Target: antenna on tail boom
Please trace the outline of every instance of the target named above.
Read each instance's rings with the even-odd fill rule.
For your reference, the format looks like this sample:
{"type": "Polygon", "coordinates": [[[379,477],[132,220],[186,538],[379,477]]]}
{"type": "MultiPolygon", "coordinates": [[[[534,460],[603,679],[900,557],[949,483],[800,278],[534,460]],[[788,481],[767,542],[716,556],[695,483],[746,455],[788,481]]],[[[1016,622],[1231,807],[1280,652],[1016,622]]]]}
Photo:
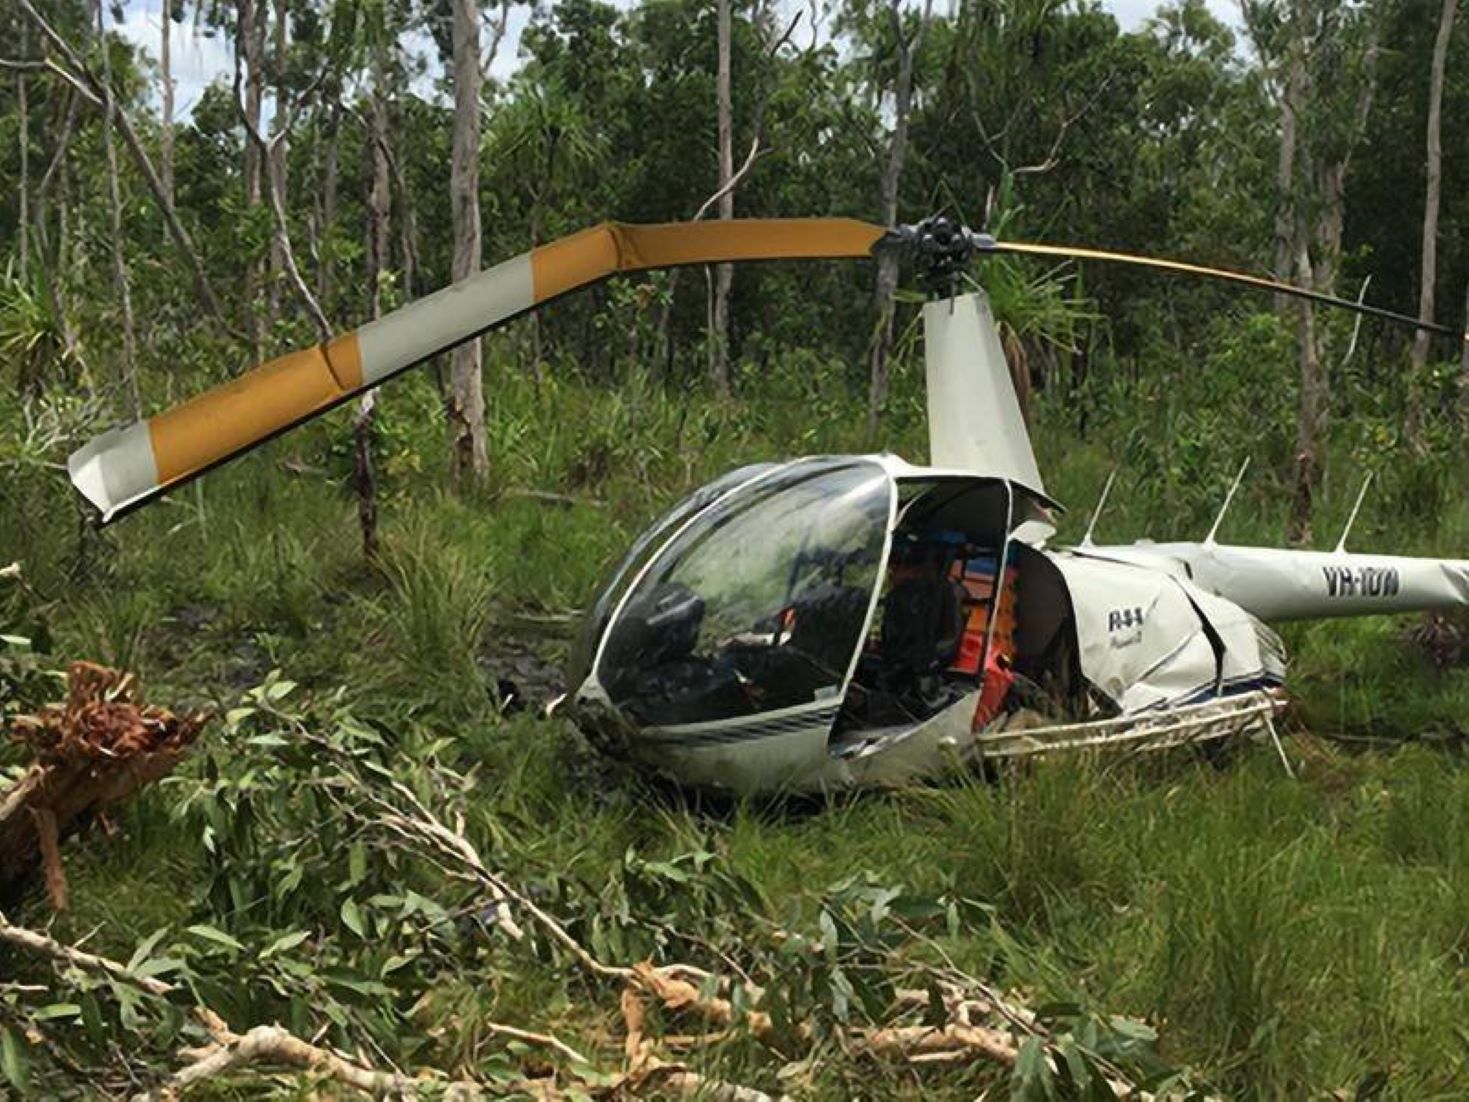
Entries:
{"type": "Polygon", "coordinates": [[[1333,552],[1339,554],[1346,554],[1346,541],[1354,525],[1368,490],[1373,480],[1374,472],[1368,471],[1345,525],[1344,529],[1333,552]]]}
{"type": "Polygon", "coordinates": [[[1115,466],[1109,473],[1096,506],[1089,521],[1088,526],[1080,543],[1081,547],[1093,547],[1093,535],[1095,527],[1110,493],[1116,474],[1115,466]]]}
{"type": "Polygon", "coordinates": [[[1214,523],[1204,541],[1204,545],[1213,545],[1216,541],[1217,534],[1225,518],[1250,463],[1250,458],[1246,456],[1228,492],[1214,523]]]}

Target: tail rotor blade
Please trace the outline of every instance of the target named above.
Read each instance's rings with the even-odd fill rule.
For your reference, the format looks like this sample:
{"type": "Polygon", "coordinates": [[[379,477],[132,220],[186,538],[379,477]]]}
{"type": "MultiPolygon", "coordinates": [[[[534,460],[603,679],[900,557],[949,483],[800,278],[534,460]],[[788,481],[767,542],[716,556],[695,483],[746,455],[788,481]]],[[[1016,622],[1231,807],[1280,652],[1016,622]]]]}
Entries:
{"type": "Polygon", "coordinates": [[[866,258],[883,229],[851,219],[759,219],[649,225],[607,223],[539,247],[417,301],[327,343],[288,353],[148,420],[97,436],[69,457],[68,466],[73,485],[101,512],[104,524],[148,502],[165,492],[435,355],[494,328],[553,299],[621,273],[694,264],[789,259],[866,258]]]}

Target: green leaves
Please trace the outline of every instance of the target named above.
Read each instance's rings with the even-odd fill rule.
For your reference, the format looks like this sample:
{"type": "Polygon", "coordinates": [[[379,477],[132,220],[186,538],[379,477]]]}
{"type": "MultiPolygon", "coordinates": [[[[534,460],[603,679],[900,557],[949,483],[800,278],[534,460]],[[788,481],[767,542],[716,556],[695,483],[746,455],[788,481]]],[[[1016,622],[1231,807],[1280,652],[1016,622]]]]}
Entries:
{"type": "Polygon", "coordinates": [[[23,1041],[15,1030],[0,1025],[0,1070],[9,1084],[23,1095],[29,1090],[29,1064],[23,1041]]]}
{"type": "Polygon", "coordinates": [[[277,954],[287,953],[304,943],[310,936],[310,932],[306,930],[298,930],[280,936],[270,943],[260,954],[262,959],[266,959],[277,954]]]}
{"type": "Polygon", "coordinates": [[[350,899],[346,899],[341,903],[340,914],[342,922],[346,926],[359,937],[366,938],[367,934],[366,926],[361,913],[356,903],[350,899]]]}
{"type": "Polygon", "coordinates": [[[72,1019],[79,1018],[83,1011],[79,1004],[67,1002],[49,1004],[30,1013],[31,1020],[35,1022],[44,1022],[62,1019],[72,1019]]]}
{"type": "Polygon", "coordinates": [[[201,940],[233,952],[241,952],[245,951],[245,946],[236,939],[216,928],[205,924],[198,924],[187,927],[186,932],[201,940]]]}

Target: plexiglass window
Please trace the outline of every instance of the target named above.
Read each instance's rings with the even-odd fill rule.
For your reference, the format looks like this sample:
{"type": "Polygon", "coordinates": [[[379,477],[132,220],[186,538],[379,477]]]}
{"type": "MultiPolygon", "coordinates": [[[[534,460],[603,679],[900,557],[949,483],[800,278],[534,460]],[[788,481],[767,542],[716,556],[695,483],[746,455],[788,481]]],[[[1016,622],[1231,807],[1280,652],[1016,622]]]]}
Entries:
{"type": "Polygon", "coordinates": [[[746,716],[837,697],[865,625],[885,541],[892,490],[892,482],[881,466],[867,461],[815,460],[801,462],[728,495],[706,510],[656,556],[609,628],[598,675],[612,702],[641,724],[670,725],[746,716]]]}
{"type": "Polygon", "coordinates": [[[568,669],[569,683],[573,688],[583,680],[610,614],[634,575],[676,527],[714,500],[738,486],[751,481],[779,465],[774,463],[755,463],[736,469],[701,487],[660,516],[639,536],[601,590],[582,624],[578,639],[571,653],[568,669]]]}

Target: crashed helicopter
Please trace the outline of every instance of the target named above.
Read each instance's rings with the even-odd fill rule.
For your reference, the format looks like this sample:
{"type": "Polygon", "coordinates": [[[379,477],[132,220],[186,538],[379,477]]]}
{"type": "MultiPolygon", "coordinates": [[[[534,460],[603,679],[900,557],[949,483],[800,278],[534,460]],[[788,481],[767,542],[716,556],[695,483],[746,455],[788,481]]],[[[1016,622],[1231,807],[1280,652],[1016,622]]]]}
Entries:
{"type": "Polygon", "coordinates": [[[813,457],[744,466],[677,503],[636,541],[587,612],[560,705],[596,745],[689,785],[746,793],[819,791],[907,782],[992,760],[1078,747],[1163,748],[1249,735],[1274,739],[1286,670],[1283,646],[1266,622],[1469,606],[1469,561],[1354,554],[1341,542],[1333,552],[1233,546],[1206,540],[1109,546],[1051,547],[1057,503],[1046,493],[984,291],[959,289],[958,275],[976,259],[999,253],[1119,261],[1282,292],[1459,337],[1457,330],[1241,273],[1097,250],[1003,241],[938,217],[892,230],[848,219],[753,220],[654,225],[606,224],[537,248],[330,341],[280,357],[151,419],[100,435],[69,457],[70,479],[107,522],[414,365],[561,296],[621,273],[698,263],[863,257],[890,248],[914,260],[931,293],[923,309],[929,442],[927,466],[887,454],[813,457]]]}

